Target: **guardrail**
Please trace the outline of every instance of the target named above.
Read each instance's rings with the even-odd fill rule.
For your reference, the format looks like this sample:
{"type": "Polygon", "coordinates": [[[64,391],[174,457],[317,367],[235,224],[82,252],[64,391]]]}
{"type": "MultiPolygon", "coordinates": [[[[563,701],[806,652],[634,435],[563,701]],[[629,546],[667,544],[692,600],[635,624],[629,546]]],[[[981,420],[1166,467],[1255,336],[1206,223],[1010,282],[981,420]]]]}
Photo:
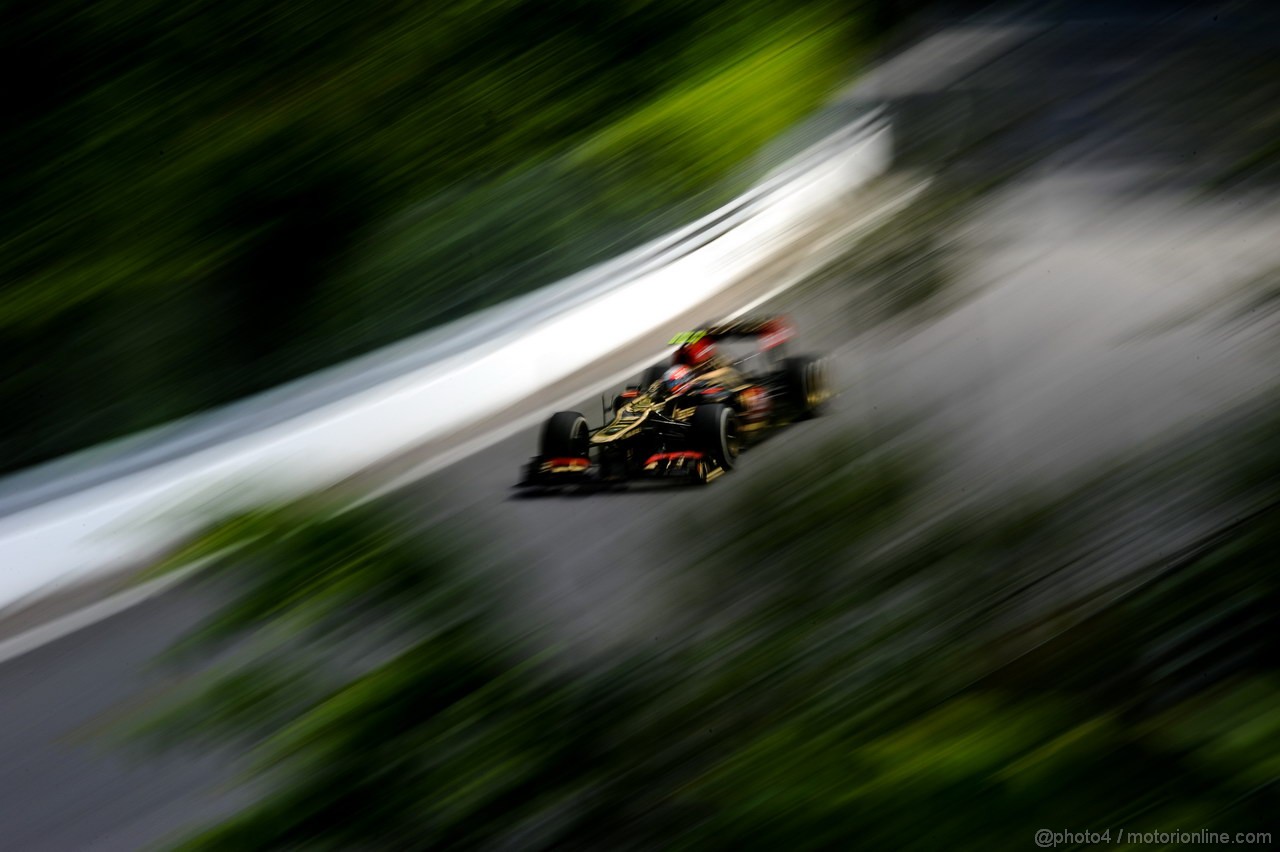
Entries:
{"type": "Polygon", "coordinates": [[[81,469],[84,454],[0,482],[0,608],[51,592],[93,573],[110,570],[154,553],[200,524],[200,507],[233,505],[297,495],[333,484],[387,457],[492,414],[522,396],[562,380],[591,361],[637,339],[672,317],[691,309],[784,251],[820,207],[883,171],[890,161],[890,129],[882,113],[875,110],[810,146],[738,199],[684,228],[601,265],[490,310],[285,387],[119,444],[117,453],[81,469]]]}

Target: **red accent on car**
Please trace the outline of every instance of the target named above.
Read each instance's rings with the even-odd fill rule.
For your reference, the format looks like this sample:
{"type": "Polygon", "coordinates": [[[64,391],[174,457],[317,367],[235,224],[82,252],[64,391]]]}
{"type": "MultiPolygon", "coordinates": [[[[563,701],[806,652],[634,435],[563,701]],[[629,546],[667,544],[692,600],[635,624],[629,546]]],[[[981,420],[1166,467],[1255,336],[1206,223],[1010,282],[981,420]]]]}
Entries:
{"type": "Polygon", "coordinates": [[[636,398],[640,393],[636,390],[625,390],[619,395],[623,398],[631,399],[632,398],[636,398]]]}
{"type": "Polygon", "coordinates": [[[553,467],[590,467],[590,459],[583,457],[556,457],[547,459],[543,462],[548,466],[553,467]]]}
{"type": "Polygon", "coordinates": [[[721,387],[711,387],[709,388],[705,388],[699,391],[699,393],[704,394],[722,393],[725,390],[721,387]]]}
{"type": "Polygon", "coordinates": [[[662,460],[673,461],[683,459],[697,460],[703,458],[703,453],[692,451],[685,451],[681,452],[677,452],[659,453],[651,455],[646,461],[645,466],[655,464],[662,460]]]}
{"type": "Polygon", "coordinates": [[[792,330],[788,321],[784,318],[779,317],[767,321],[762,328],[759,340],[761,348],[770,349],[782,344],[791,338],[792,330]]]}
{"type": "Polygon", "coordinates": [[[677,351],[673,363],[693,367],[700,366],[710,360],[715,355],[715,347],[709,339],[703,338],[696,341],[682,345],[677,351]]]}

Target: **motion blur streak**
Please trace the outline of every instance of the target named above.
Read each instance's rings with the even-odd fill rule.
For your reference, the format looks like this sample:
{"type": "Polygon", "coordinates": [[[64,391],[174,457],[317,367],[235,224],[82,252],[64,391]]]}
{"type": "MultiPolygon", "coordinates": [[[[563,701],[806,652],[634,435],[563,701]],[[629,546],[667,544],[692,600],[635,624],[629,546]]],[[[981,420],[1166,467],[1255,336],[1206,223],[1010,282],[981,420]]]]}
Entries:
{"type": "MultiPolygon", "coordinates": [[[[1037,830],[1272,832],[1280,830],[1280,667],[1274,640],[1280,597],[1280,393],[1276,373],[1280,305],[1275,12],[1263,3],[1218,8],[1060,6],[1017,17],[1025,35],[944,82],[929,73],[943,58],[906,51],[882,86],[902,142],[897,179],[934,178],[914,203],[760,311],[792,317],[800,351],[831,354],[835,397],[826,415],[791,427],[744,453],[735,469],[706,487],[513,497],[514,472],[536,447],[533,429],[499,442],[384,499],[341,513],[323,496],[217,521],[178,561],[240,543],[244,552],[139,609],[0,666],[0,799],[8,841],[23,849],[129,848],[194,832],[198,848],[745,849],[1028,849],[1037,830]],[[184,638],[161,668],[143,669],[159,644],[184,638]],[[204,792],[247,765],[249,786],[204,792]],[[108,750],[101,736],[139,735],[108,750]]],[[[941,27],[942,45],[1008,21],[980,16],[941,27]]],[[[597,420],[599,396],[569,406],[597,420]]]]}

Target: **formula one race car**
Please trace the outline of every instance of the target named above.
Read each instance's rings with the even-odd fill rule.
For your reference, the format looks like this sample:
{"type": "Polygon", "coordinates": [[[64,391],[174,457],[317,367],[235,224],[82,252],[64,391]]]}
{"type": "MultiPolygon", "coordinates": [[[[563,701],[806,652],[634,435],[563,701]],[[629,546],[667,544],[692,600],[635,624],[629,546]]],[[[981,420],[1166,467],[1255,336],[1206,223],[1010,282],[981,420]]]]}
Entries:
{"type": "Polygon", "coordinates": [[[741,448],[777,427],[816,414],[830,397],[824,361],[811,357],[786,357],[784,350],[792,332],[784,319],[773,318],[716,324],[675,336],[668,345],[679,345],[670,365],[660,363],[649,368],[639,382],[614,398],[612,420],[594,431],[580,412],[564,411],[552,415],[543,426],[538,454],[527,464],[521,486],[550,487],[596,482],[619,482],[644,478],[671,478],[692,483],[706,483],[734,468],[741,448]]]}

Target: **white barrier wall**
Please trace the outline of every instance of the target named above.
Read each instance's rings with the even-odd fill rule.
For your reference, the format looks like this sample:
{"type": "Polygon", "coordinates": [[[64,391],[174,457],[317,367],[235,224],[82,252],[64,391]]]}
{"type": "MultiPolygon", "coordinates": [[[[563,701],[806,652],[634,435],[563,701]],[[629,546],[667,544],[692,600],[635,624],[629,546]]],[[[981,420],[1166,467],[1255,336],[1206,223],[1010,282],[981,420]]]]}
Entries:
{"type": "Polygon", "coordinates": [[[839,132],[806,151],[755,190],[682,232],[696,231],[692,250],[670,250],[672,237],[652,243],[641,271],[623,284],[608,278],[587,292],[566,293],[563,308],[438,360],[265,428],[26,507],[0,518],[0,607],[54,590],[69,582],[143,558],[200,524],[199,506],[226,506],[299,495],[337,482],[378,461],[480,419],[545,386],[549,386],[699,304],[784,251],[828,203],[888,168],[890,132],[883,122],[871,120],[839,132]]]}

